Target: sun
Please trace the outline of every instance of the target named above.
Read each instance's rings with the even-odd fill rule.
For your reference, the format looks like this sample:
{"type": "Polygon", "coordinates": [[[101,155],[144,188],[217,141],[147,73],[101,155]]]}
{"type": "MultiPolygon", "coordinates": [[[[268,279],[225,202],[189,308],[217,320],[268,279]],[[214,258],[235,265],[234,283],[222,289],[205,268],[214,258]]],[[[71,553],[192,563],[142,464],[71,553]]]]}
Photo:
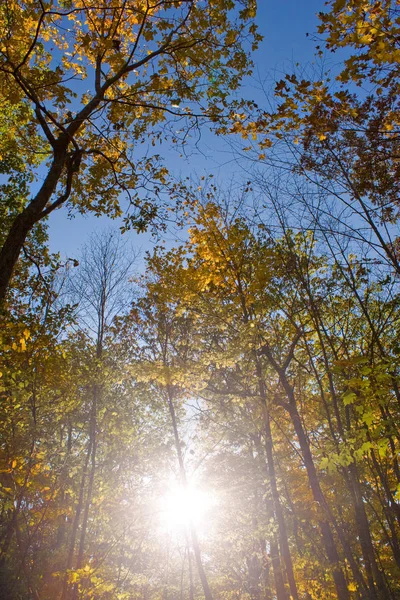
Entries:
{"type": "Polygon", "coordinates": [[[212,493],[203,489],[197,488],[191,485],[184,486],[175,484],[170,486],[162,498],[160,504],[160,518],[162,526],[169,530],[175,531],[182,530],[192,525],[201,530],[205,529],[208,514],[215,501],[212,493]]]}

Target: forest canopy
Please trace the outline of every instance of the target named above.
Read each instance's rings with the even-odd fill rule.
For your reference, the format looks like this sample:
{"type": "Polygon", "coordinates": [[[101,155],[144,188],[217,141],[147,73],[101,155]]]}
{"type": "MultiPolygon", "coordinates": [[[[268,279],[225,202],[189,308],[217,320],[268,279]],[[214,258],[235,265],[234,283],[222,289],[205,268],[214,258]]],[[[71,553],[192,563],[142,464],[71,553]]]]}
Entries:
{"type": "Polygon", "coordinates": [[[8,0],[0,5],[0,223],[0,597],[15,600],[392,600],[400,599],[400,502],[399,187],[399,115],[400,10],[396,1],[336,0],[321,4],[313,65],[296,65],[271,86],[249,92],[248,80],[261,38],[255,0],[198,0],[8,0]],[[211,132],[225,139],[238,178],[228,185],[206,175],[179,180],[167,159],[174,149],[189,146],[194,132],[211,132]],[[55,210],[110,215],[118,226],[76,242],[73,256],[65,258],[49,249],[48,226],[55,210]],[[167,232],[173,242],[156,238],[142,257],[120,230],[167,232]]]}

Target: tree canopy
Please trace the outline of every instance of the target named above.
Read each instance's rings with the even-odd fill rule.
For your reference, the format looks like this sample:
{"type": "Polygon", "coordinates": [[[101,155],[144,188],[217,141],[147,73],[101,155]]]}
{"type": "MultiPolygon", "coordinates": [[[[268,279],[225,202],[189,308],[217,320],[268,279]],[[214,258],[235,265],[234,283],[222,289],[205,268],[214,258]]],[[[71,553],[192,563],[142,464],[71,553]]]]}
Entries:
{"type": "Polygon", "coordinates": [[[0,93],[4,109],[0,119],[0,209],[3,276],[0,349],[0,596],[12,600],[393,600],[400,598],[400,399],[398,181],[398,11],[396,2],[331,1],[320,15],[317,60],[330,50],[343,59],[323,75],[297,67],[276,83],[268,106],[232,97],[252,63],[248,51],[258,40],[254,2],[210,1],[68,0],[57,2],[7,0],[0,8],[0,93]],[[160,194],[169,176],[158,154],[160,142],[185,143],[193,128],[209,124],[231,139],[232,159],[239,161],[247,179],[227,188],[206,176],[172,185],[179,239],[152,245],[143,258],[114,230],[95,235],[68,260],[49,252],[46,217],[60,205],[121,217],[127,202],[129,210],[121,227],[165,227],[160,194]]]}
{"type": "Polygon", "coordinates": [[[35,224],[67,201],[83,211],[105,212],[112,216],[121,216],[121,195],[136,209],[132,223],[142,230],[158,212],[157,200],[143,200],[138,192],[165,183],[167,170],[156,155],[138,151],[140,144],[153,145],[167,136],[176,144],[179,138],[183,140],[200,121],[214,122],[228,114],[227,99],[230,91],[237,88],[241,78],[249,70],[248,49],[259,40],[252,20],[255,14],[255,1],[197,2],[193,0],[151,2],[134,0],[127,2],[46,2],[30,0],[24,2],[5,2],[0,11],[0,44],[1,100],[9,115],[4,145],[0,150],[7,157],[10,136],[14,141],[11,149],[23,163],[24,169],[42,165],[40,175],[42,182],[13,220],[0,254],[2,298],[25,239],[35,224]]]}

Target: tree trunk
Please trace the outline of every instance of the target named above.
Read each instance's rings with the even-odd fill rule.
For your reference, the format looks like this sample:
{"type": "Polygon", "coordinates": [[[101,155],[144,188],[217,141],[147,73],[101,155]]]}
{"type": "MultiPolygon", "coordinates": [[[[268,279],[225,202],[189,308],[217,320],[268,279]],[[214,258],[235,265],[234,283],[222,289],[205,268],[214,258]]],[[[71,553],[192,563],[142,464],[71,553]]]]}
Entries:
{"type": "MultiPolygon", "coordinates": [[[[187,483],[186,472],[183,459],[175,410],[173,402],[173,396],[170,385],[167,386],[168,405],[172,423],[176,449],[178,457],[180,476],[182,487],[187,490],[187,483]]],[[[189,529],[198,572],[204,592],[205,600],[214,600],[209,585],[202,561],[199,542],[197,537],[197,533],[193,523],[189,522],[189,529]]]]}
{"type": "Polygon", "coordinates": [[[328,512],[326,502],[320,486],[312,455],[297,408],[293,389],[286,376],[284,369],[277,364],[269,348],[264,347],[264,353],[279,376],[280,381],[286,393],[289,402],[284,406],[289,413],[298,439],[309,481],[314,500],[321,506],[322,516],[319,524],[326,553],[331,567],[338,600],[350,600],[349,593],[345,577],[340,565],[339,557],[332,532],[326,516],[328,512]]]}
{"type": "Polygon", "coordinates": [[[92,438],[89,442],[82,474],[78,502],[75,513],[75,517],[73,523],[69,548],[62,591],[61,600],[66,600],[69,586],[68,581],[68,576],[67,572],[72,568],[76,539],[77,536],[80,518],[83,506],[83,501],[89,462],[92,451],[92,438]]]}
{"type": "Polygon", "coordinates": [[[0,251],[0,306],[3,302],[17,261],[23,246],[28,235],[35,223],[40,220],[40,216],[50,199],[55,190],[60,179],[67,159],[67,151],[65,143],[65,148],[55,153],[54,159],[46,178],[41,188],[35,197],[14,220],[3,246],[0,251]]]}
{"type": "Polygon", "coordinates": [[[348,471],[350,478],[350,484],[352,489],[355,507],[355,518],[359,535],[368,583],[371,591],[371,597],[383,600],[389,597],[389,592],[387,588],[381,572],[376,562],[375,553],[371,537],[369,524],[363,500],[356,464],[349,465],[348,471]]]}
{"type": "MultiPolygon", "coordinates": [[[[326,502],[321,489],[312,456],[300,418],[296,408],[291,405],[289,411],[299,442],[310,485],[314,500],[320,505],[323,516],[326,512],[326,502]]],[[[348,600],[350,598],[345,578],[339,562],[339,558],[333,535],[328,520],[322,517],[319,525],[329,563],[331,564],[332,572],[336,588],[337,596],[339,600],[348,600]]]]}
{"type": "Polygon", "coordinates": [[[81,532],[77,562],[77,569],[81,568],[83,563],[84,551],[88,520],[92,497],[95,471],[96,467],[96,452],[97,442],[96,438],[97,416],[97,410],[98,386],[94,383],[93,390],[93,401],[90,428],[90,434],[92,442],[91,465],[89,476],[87,494],[84,511],[81,532]]]}
{"type": "Polygon", "coordinates": [[[267,405],[267,397],[264,382],[262,377],[261,366],[258,358],[256,358],[256,368],[259,386],[259,391],[261,399],[265,439],[265,448],[266,452],[269,481],[271,488],[274,510],[278,525],[279,535],[279,543],[284,562],[291,595],[294,600],[298,600],[298,594],[297,587],[294,575],[293,566],[288,540],[286,525],[279,494],[277,484],[273,451],[273,444],[270,420],[270,416],[267,405]]]}

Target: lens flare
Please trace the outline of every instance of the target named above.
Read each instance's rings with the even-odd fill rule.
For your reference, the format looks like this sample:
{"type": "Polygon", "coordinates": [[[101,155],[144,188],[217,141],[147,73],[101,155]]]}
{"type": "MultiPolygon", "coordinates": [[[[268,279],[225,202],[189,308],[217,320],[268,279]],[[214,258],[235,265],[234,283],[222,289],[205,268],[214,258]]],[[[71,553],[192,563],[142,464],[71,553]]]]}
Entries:
{"type": "Polygon", "coordinates": [[[186,486],[175,485],[170,487],[163,497],[161,503],[160,518],[162,526],[170,530],[180,530],[192,524],[198,529],[205,529],[207,519],[207,515],[214,502],[213,494],[205,490],[196,488],[190,485],[186,486]]]}

